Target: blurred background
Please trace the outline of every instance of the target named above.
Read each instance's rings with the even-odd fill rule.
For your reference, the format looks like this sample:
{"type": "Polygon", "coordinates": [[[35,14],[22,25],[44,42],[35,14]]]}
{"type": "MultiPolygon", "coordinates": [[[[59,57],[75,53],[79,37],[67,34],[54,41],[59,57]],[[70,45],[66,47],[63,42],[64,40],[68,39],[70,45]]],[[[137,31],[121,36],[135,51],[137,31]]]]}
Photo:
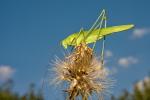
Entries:
{"type": "MultiPolygon", "coordinates": [[[[89,29],[97,18],[102,10],[102,9],[106,9],[108,18],[107,26],[110,26],[126,24],[133,24],[135,25],[134,29],[133,29],[115,34],[106,38],[105,60],[106,62],[105,66],[111,70],[113,74],[112,79],[116,81],[114,85],[110,90],[110,92],[107,96],[107,100],[150,100],[150,52],[150,20],[149,22],[150,14],[149,12],[150,8],[150,0],[0,0],[0,100],[64,100],[65,95],[62,90],[64,89],[60,86],[56,87],[52,86],[47,82],[43,83],[43,80],[50,80],[45,73],[49,74],[48,69],[53,67],[51,64],[54,59],[55,61],[55,56],[63,58],[64,51],[60,44],[60,41],[70,34],[79,31],[82,27],[85,29],[89,29]]],[[[96,49],[97,55],[101,54],[100,53],[101,47],[101,42],[98,43],[96,49]]]]}

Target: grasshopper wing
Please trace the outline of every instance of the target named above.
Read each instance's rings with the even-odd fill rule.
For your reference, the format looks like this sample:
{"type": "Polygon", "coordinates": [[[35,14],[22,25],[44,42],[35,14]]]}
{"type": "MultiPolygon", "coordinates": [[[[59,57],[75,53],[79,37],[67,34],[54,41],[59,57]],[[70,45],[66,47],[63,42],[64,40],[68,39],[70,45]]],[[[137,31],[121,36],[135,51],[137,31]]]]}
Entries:
{"type": "Polygon", "coordinates": [[[129,29],[135,26],[132,24],[128,24],[130,25],[126,25],[114,26],[105,28],[99,29],[94,30],[87,38],[86,41],[87,45],[89,43],[97,42],[96,41],[101,39],[105,36],[113,34],[112,33],[124,31],[129,29]]]}

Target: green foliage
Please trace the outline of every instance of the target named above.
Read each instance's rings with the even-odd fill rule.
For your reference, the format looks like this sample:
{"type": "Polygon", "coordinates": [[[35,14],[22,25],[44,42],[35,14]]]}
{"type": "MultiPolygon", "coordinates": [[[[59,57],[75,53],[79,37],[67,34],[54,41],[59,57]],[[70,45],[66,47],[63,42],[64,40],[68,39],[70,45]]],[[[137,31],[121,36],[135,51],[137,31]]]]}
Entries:
{"type": "Polygon", "coordinates": [[[34,84],[31,84],[28,91],[23,95],[18,94],[20,93],[16,93],[12,90],[13,86],[13,81],[11,80],[9,80],[4,83],[0,85],[0,100],[44,100],[42,93],[39,91],[36,92],[34,88],[35,87],[34,84]]]}
{"type": "Polygon", "coordinates": [[[142,84],[139,85],[138,83],[139,83],[138,81],[135,85],[134,83],[134,88],[132,93],[130,93],[126,90],[123,91],[122,95],[120,95],[120,96],[116,98],[117,97],[112,96],[111,100],[150,100],[150,77],[148,77],[145,81],[145,78],[142,82],[141,80],[142,84]]]}

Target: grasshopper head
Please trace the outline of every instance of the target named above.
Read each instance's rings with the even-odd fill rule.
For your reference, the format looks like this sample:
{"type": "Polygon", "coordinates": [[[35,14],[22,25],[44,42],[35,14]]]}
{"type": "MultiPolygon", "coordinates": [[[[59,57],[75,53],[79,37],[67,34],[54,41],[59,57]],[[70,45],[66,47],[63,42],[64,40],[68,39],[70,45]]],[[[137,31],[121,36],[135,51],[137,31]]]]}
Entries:
{"type": "Polygon", "coordinates": [[[63,40],[62,42],[61,40],[61,45],[66,49],[67,49],[67,45],[68,46],[65,40],[63,40]]]}

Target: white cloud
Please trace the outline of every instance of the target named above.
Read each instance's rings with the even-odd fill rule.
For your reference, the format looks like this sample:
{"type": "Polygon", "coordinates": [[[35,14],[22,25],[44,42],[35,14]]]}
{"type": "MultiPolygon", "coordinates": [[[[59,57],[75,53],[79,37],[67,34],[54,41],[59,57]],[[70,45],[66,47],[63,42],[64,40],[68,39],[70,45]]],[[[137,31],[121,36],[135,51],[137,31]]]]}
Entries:
{"type": "Polygon", "coordinates": [[[108,50],[106,50],[104,55],[105,55],[106,58],[112,57],[113,55],[112,51],[108,50]]]}
{"type": "Polygon", "coordinates": [[[141,38],[147,34],[150,33],[150,29],[148,28],[137,28],[133,30],[133,33],[131,37],[133,39],[141,38]]]}
{"type": "Polygon", "coordinates": [[[0,80],[6,80],[10,78],[11,78],[15,71],[14,69],[7,65],[0,65],[0,80]]]}
{"type": "Polygon", "coordinates": [[[126,68],[127,67],[133,64],[137,64],[138,63],[138,59],[134,57],[130,56],[128,57],[123,57],[118,60],[118,64],[121,66],[126,68]]]}
{"type": "Polygon", "coordinates": [[[144,88],[144,84],[149,84],[150,82],[150,77],[147,76],[143,79],[145,80],[141,80],[136,83],[137,88],[142,91],[143,91],[144,88]]]}
{"type": "Polygon", "coordinates": [[[136,83],[136,87],[137,86],[139,90],[143,90],[144,88],[144,84],[143,80],[140,80],[140,81],[136,83]]]}

